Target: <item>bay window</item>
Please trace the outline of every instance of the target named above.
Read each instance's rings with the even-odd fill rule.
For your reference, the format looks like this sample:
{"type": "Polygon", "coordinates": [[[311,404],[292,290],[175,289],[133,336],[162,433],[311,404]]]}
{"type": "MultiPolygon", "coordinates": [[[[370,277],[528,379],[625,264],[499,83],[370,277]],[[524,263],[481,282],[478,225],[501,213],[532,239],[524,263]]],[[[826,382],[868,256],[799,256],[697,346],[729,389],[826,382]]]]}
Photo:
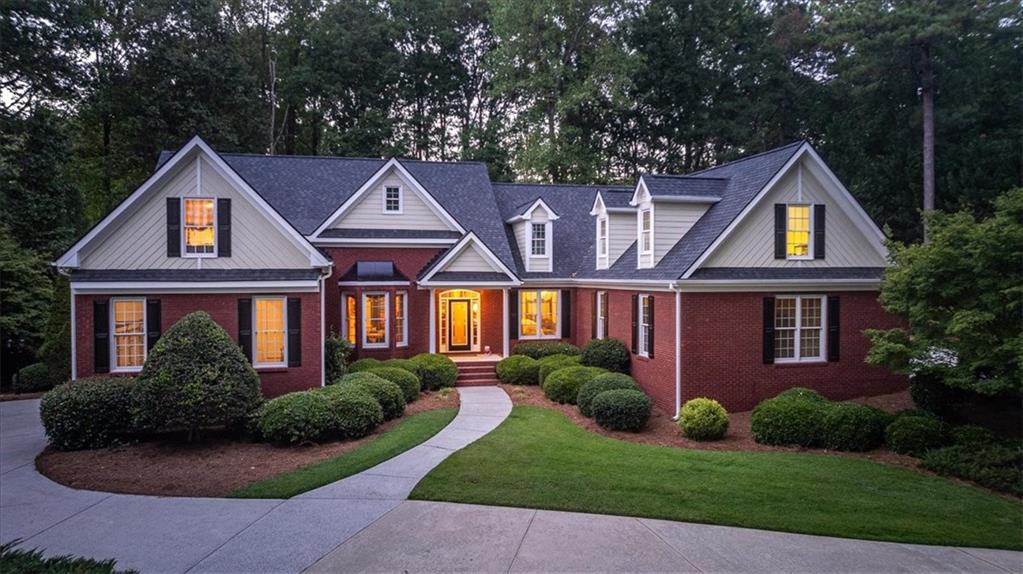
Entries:
{"type": "Polygon", "coordinates": [[[519,338],[556,338],[560,337],[559,320],[559,290],[520,290],[519,295],[519,338]]]}
{"type": "Polygon", "coordinates": [[[399,291],[394,294],[394,310],[395,332],[396,346],[402,347],[408,345],[408,330],[406,318],[407,311],[406,307],[407,297],[407,292],[403,291],[399,291]]]}
{"type": "Polygon", "coordinates": [[[214,255],[216,251],[215,237],[216,203],[213,198],[185,198],[183,202],[184,220],[183,230],[184,246],[184,253],[191,256],[214,255]]]}
{"type": "Polygon", "coordinates": [[[362,330],[362,343],[364,347],[371,348],[387,347],[389,343],[389,321],[387,309],[388,305],[387,294],[382,292],[375,293],[364,293],[362,303],[362,315],[363,319],[362,330]]]}
{"type": "Polygon", "coordinates": [[[344,298],[343,313],[344,337],[353,347],[357,342],[357,307],[356,296],[352,294],[346,294],[342,297],[344,298]]]}
{"type": "Polygon", "coordinates": [[[824,296],[788,296],[775,298],[774,313],[774,357],[776,362],[823,361],[825,346],[824,327],[826,318],[825,314],[824,296]]]}
{"type": "Polygon", "coordinates": [[[287,367],[286,338],[287,329],[285,307],[286,297],[259,297],[254,299],[253,314],[254,312],[253,328],[256,350],[253,364],[258,367],[287,367]]]}
{"type": "Polygon", "coordinates": [[[145,299],[134,298],[132,299],[113,299],[112,304],[112,322],[113,343],[111,347],[113,355],[113,371],[137,371],[141,369],[146,357],[146,330],[145,299]]]}

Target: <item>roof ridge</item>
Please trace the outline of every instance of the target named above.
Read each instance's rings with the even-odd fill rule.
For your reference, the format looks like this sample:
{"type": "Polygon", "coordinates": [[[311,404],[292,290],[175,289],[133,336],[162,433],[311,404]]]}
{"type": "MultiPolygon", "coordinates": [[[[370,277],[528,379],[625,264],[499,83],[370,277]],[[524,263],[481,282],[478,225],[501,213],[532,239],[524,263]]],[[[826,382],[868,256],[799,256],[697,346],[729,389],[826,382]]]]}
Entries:
{"type": "Polygon", "coordinates": [[[520,186],[564,187],[575,187],[598,188],[606,189],[611,188],[624,188],[622,189],[608,189],[611,191],[626,191],[632,187],[628,185],[609,184],[607,185],[601,184],[587,184],[565,183],[542,183],[520,182],[491,182],[491,185],[498,185],[509,186],[513,185],[520,186]]]}
{"type": "Polygon", "coordinates": [[[739,158],[717,165],[705,168],[688,174],[683,174],[686,176],[691,176],[724,167],[733,164],[756,158],[764,155],[781,151],[791,147],[808,143],[806,139],[802,139],[789,144],[747,156],[739,158]]]}
{"type": "MultiPolygon", "coordinates": [[[[699,176],[684,174],[655,174],[651,173],[649,174],[644,174],[643,177],[671,178],[674,179],[693,179],[726,181],[730,179],[729,177],[721,177],[699,176]]],[[[710,170],[714,168],[706,168],[710,170]]]]}
{"type": "MultiPolygon", "coordinates": [[[[486,165],[485,162],[464,160],[424,160],[412,158],[404,158],[399,156],[383,157],[357,156],[314,155],[304,154],[267,154],[251,152],[218,152],[220,156],[252,157],[270,159],[314,159],[347,160],[386,162],[390,159],[395,159],[400,162],[405,163],[451,164],[486,165]]],[[[164,150],[159,153],[175,153],[172,151],[164,150]]]]}

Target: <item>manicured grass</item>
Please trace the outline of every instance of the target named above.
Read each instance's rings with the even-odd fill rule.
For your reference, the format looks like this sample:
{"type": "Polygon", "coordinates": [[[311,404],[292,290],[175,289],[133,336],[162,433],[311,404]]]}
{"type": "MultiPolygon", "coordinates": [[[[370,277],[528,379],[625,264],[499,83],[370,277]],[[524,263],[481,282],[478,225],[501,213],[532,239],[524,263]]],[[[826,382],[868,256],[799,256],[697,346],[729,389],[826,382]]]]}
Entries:
{"type": "Polygon", "coordinates": [[[704,451],[645,445],[612,439],[580,429],[561,414],[547,409],[519,406],[498,429],[448,458],[417,485],[410,498],[636,516],[855,538],[933,544],[1022,549],[1023,509],[1019,502],[908,469],[858,459],[806,453],[704,451]]]}
{"type": "Polygon", "coordinates": [[[242,487],[227,496],[236,498],[288,498],[355,474],[391,458],[427,440],[444,428],[457,415],[457,409],[439,409],[415,414],[375,439],[351,451],[330,459],[242,487]]]}

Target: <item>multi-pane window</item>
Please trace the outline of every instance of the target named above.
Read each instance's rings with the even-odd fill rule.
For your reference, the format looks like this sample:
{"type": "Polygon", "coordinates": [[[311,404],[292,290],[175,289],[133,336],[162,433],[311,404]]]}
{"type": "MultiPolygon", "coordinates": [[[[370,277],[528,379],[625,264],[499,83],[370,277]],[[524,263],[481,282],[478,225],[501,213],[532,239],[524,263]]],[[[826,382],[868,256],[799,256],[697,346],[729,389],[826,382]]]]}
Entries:
{"type": "Polygon", "coordinates": [[[775,358],[777,362],[816,360],[822,360],[824,356],[824,342],[823,331],[825,322],[824,311],[824,298],[820,296],[793,296],[789,297],[776,297],[775,302],[775,358]]]}
{"type": "Polygon", "coordinates": [[[787,205],[786,242],[786,254],[788,258],[810,258],[811,217],[811,205],[787,205]]]}
{"type": "Polygon", "coordinates": [[[401,189],[398,187],[385,187],[384,207],[384,211],[390,213],[401,213],[401,189]]]}
{"type": "Polygon", "coordinates": [[[531,223],[531,254],[534,256],[544,256],[547,252],[547,229],[545,223],[531,223]]]}
{"type": "Polygon", "coordinates": [[[559,292],[555,290],[521,290],[520,295],[520,320],[519,333],[521,338],[556,338],[559,332],[558,323],[558,300],[559,292]]]}
{"type": "Polygon", "coordinates": [[[388,334],[387,297],[385,293],[368,293],[363,295],[363,346],[370,347],[386,347],[389,341],[388,334]]]}
{"type": "Polygon", "coordinates": [[[608,296],[606,291],[598,291],[596,298],[596,338],[602,339],[607,337],[607,322],[608,300],[608,296]]]}
{"type": "Polygon", "coordinates": [[[254,332],[256,353],[254,363],[258,366],[284,366],[286,362],[286,330],[285,297],[266,297],[254,299],[254,332]]]}
{"type": "Polygon", "coordinates": [[[184,215],[184,238],[185,254],[215,254],[215,200],[208,198],[185,198],[183,203],[184,215]]]}
{"type": "Polygon", "coordinates": [[[652,308],[649,295],[639,295],[638,302],[639,307],[637,311],[639,320],[638,329],[638,354],[645,356],[650,356],[650,332],[652,324],[652,308]]]}
{"type": "Polygon", "coordinates": [[[408,343],[408,336],[406,316],[407,312],[406,305],[407,297],[407,293],[403,291],[399,291],[394,294],[394,312],[395,330],[396,346],[406,346],[408,343]]]}
{"type": "Polygon", "coordinates": [[[651,253],[653,248],[652,225],[652,214],[650,210],[645,210],[641,212],[640,253],[651,253]]]}
{"type": "Polygon", "coordinates": [[[344,295],[344,320],[345,338],[351,345],[355,345],[357,341],[357,303],[355,295],[349,294],[344,295]]]}
{"type": "Polygon", "coordinates": [[[608,222],[607,218],[600,218],[598,221],[598,234],[597,241],[598,253],[602,258],[608,255],[608,222]]]}
{"type": "Polygon", "coordinates": [[[112,306],[113,320],[113,334],[114,370],[137,370],[141,368],[145,360],[146,350],[145,299],[115,299],[112,306]]]}

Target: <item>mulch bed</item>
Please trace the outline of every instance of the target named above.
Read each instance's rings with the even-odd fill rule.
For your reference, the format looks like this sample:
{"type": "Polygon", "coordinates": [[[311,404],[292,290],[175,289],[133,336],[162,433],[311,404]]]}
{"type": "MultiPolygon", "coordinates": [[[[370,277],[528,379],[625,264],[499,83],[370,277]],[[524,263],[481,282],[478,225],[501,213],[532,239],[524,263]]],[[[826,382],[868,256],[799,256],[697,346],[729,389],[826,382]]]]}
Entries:
{"type": "MultiPolygon", "coordinates": [[[[74,488],[120,493],[168,496],[221,497],[243,486],[350,451],[370,441],[406,419],[402,417],[382,424],[369,436],[356,440],[288,447],[242,441],[224,436],[208,436],[202,443],[190,444],[179,438],[135,443],[106,449],[64,452],[46,448],[36,459],[36,468],[45,476],[61,484],[74,488]]],[[[443,396],[438,392],[427,392],[406,408],[406,416],[423,411],[459,407],[459,394],[452,391],[443,396]]]]}

